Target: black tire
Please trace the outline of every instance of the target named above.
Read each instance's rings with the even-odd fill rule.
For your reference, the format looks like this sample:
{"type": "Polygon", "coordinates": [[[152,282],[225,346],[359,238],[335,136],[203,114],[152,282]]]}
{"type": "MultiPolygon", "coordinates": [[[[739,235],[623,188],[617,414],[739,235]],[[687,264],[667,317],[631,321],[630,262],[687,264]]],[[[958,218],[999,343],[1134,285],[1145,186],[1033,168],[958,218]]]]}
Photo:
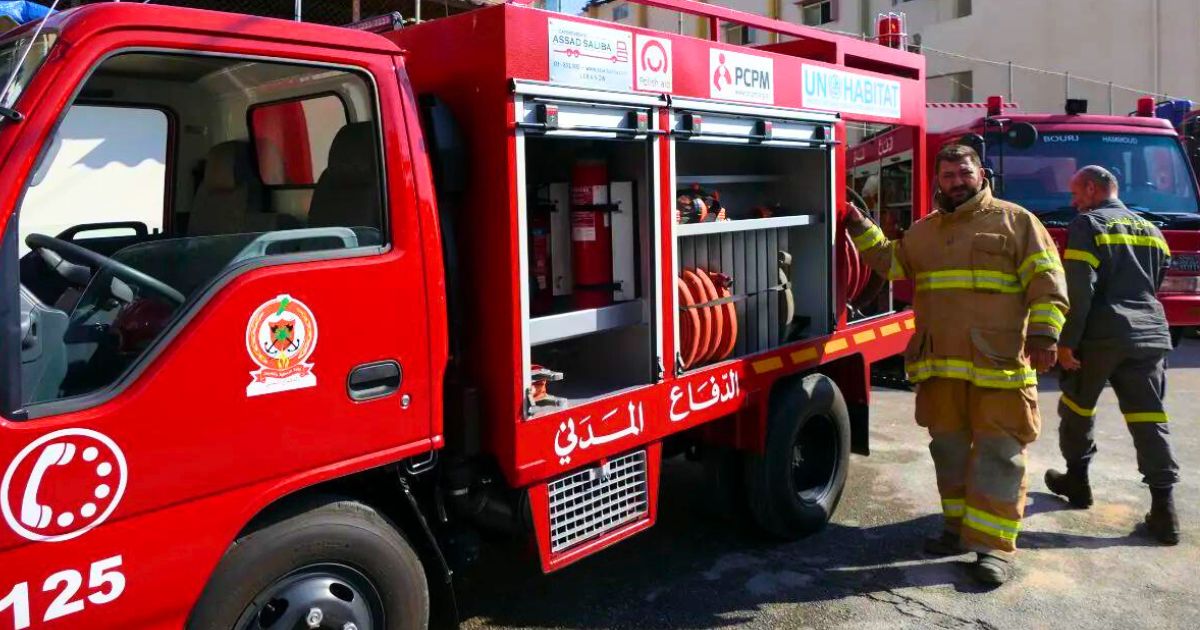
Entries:
{"type": "Polygon", "coordinates": [[[1184,336],[1185,330],[1183,327],[1170,327],[1170,333],[1172,348],[1177,348],[1182,342],[1184,336]]]}
{"type": "MultiPolygon", "coordinates": [[[[228,630],[246,625],[247,619],[288,610],[288,605],[269,608],[265,601],[285,587],[284,595],[298,594],[298,582],[305,587],[320,586],[326,578],[331,585],[327,590],[338,596],[321,627],[343,628],[345,621],[338,618],[339,601],[347,601],[371,610],[369,624],[356,623],[358,628],[415,630],[429,627],[429,591],[420,559],[396,527],[374,509],[360,502],[334,497],[315,497],[310,501],[273,519],[237,540],[228,550],[207,585],[189,620],[189,630],[228,630]]],[[[311,609],[305,601],[290,606],[292,612],[311,609]]],[[[289,627],[281,617],[275,619],[280,627],[289,627]]]]}
{"type": "Polygon", "coordinates": [[[754,523],[765,533],[781,540],[794,540],[822,530],[829,521],[841,498],[849,466],[851,439],[849,414],[841,392],[833,381],[824,375],[814,374],[798,380],[781,382],[773,392],[768,415],[766,445],[762,455],[748,455],[746,459],[745,480],[750,511],[754,523]]]}

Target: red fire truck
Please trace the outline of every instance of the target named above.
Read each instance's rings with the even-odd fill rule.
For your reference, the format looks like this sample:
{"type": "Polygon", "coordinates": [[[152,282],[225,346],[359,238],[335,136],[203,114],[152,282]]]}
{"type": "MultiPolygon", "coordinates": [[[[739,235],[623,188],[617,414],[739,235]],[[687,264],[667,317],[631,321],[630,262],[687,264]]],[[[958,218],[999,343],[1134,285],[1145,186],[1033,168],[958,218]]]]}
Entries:
{"type": "Polygon", "coordinates": [[[1172,267],[1160,291],[1176,344],[1185,330],[1200,325],[1200,204],[1197,200],[1197,184],[1179,137],[1168,121],[1154,117],[1154,100],[1141,98],[1135,116],[1087,115],[1086,101],[1070,99],[1064,114],[1028,114],[994,96],[985,104],[928,104],[928,145],[933,148],[965,139],[983,150],[985,166],[992,169],[997,190],[1002,197],[1028,209],[1041,219],[1061,246],[1065,248],[1066,228],[1076,212],[1070,204],[1069,179],[1078,168],[1091,164],[1103,166],[1118,176],[1123,201],[1133,210],[1162,228],[1172,251],[1172,267]]]}
{"type": "Polygon", "coordinates": [[[743,497],[749,516],[766,533],[785,540],[820,530],[840,500],[852,449],[866,452],[870,362],[898,353],[912,334],[912,313],[898,312],[847,325],[848,273],[860,273],[839,226],[846,120],[910,125],[924,132],[924,59],[907,52],[686,0],[653,0],[653,4],[708,18],[781,34],[788,41],[756,49],[503,5],[396,30],[389,16],[347,29],[135,3],[90,4],[22,27],[0,38],[0,234],[0,362],[0,627],[415,628],[454,617],[451,567],[474,552],[481,529],[528,537],[545,571],[557,570],[654,525],[664,458],[693,454],[743,497]]]}
{"type": "MultiPolygon", "coordinates": [[[[882,128],[847,150],[848,164],[846,185],[857,193],[861,204],[889,238],[898,239],[927,208],[921,205],[914,205],[913,188],[917,173],[914,148],[921,134],[909,126],[890,126],[882,128]]],[[[858,300],[851,302],[852,313],[870,316],[908,307],[912,302],[912,282],[904,281],[890,284],[876,274],[868,274],[858,300]]]]}

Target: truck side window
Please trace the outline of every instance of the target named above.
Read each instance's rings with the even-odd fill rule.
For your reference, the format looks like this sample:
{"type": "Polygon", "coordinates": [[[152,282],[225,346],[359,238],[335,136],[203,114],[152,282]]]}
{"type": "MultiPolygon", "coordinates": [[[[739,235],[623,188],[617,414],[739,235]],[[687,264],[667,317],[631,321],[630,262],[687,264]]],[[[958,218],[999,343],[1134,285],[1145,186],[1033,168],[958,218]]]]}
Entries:
{"type": "Polygon", "coordinates": [[[109,57],[94,69],[61,120],[28,184],[14,223],[20,237],[22,404],[26,406],[83,396],[109,388],[159,344],[172,324],[197,304],[208,288],[244,268],[317,256],[370,255],[386,244],[380,133],[374,87],[359,71],[234,57],[135,52],[109,57]]]}
{"type": "Polygon", "coordinates": [[[259,105],[251,109],[251,130],[256,151],[258,169],[266,186],[290,186],[313,187],[328,165],[328,157],[336,131],[348,123],[345,105],[336,95],[323,95],[313,97],[259,105]]]}

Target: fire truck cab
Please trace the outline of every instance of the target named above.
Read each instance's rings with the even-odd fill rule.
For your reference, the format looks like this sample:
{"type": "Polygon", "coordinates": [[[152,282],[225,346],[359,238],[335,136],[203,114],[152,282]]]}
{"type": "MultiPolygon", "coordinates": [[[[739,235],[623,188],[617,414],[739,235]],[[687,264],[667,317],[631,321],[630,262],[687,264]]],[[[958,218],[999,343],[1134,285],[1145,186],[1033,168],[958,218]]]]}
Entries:
{"type": "Polygon", "coordinates": [[[1200,206],[1197,195],[1197,182],[1178,134],[1167,120],[1154,117],[1153,100],[1143,98],[1133,116],[1088,115],[1085,101],[1071,100],[1064,114],[1025,113],[1017,105],[1002,103],[1001,97],[992,97],[987,104],[928,104],[931,153],[947,143],[965,141],[980,149],[998,195],[1030,210],[1047,226],[1061,248],[1065,248],[1066,227],[1077,213],[1070,203],[1069,179],[1081,167],[1091,164],[1101,165],[1118,176],[1121,197],[1127,206],[1161,228],[1172,250],[1172,267],[1159,293],[1177,345],[1184,331],[1200,324],[1200,206]]]}
{"type": "MultiPolygon", "coordinates": [[[[682,454],[704,462],[716,497],[730,493],[762,532],[782,540],[815,533],[827,523],[843,491],[851,449],[866,453],[870,363],[900,352],[913,331],[912,312],[887,309],[852,322],[846,315],[863,272],[840,225],[848,121],[914,128],[913,165],[924,164],[924,60],[908,52],[685,0],[654,0],[655,4],[695,15],[776,33],[776,42],[756,49],[503,5],[399,29],[392,15],[350,29],[134,3],[92,4],[30,23],[0,37],[0,292],[0,627],[415,628],[455,619],[452,571],[477,553],[479,530],[527,538],[545,572],[556,570],[649,528],[656,522],[661,462],[682,454]]],[[[913,176],[913,199],[925,195],[924,177],[913,176]]]]}

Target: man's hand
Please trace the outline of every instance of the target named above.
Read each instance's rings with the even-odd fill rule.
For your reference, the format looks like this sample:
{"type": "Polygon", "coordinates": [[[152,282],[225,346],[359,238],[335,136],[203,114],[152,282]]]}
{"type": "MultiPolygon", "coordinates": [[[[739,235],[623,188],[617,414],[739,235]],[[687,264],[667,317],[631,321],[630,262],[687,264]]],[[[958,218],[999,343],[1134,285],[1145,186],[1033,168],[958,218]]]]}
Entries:
{"type": "Polygon", "coordinates": [[[1031,364],[1038,373],[1045,373],[1055,365],[1056,357],[1056,347],[1052,345],[1046,348],[1034,348],[1029,351],[1031,364]]]}
{"type": "Polygon", "coordinates": [[[1057,351],[1057,356],[1058,362],[1065,370],[1072,371],[1079,369],[1081,366],[1081,362],[1076,358],[1072,349],[1065,347],[1059,347],[1057,351]]]}
{"type": "Polygon", "coordinates": [[[847,202],[845,207],[846,213],[844,219],[847,226],[862,226],[868,222],[861,210],[851,202],[847,202]]]}

